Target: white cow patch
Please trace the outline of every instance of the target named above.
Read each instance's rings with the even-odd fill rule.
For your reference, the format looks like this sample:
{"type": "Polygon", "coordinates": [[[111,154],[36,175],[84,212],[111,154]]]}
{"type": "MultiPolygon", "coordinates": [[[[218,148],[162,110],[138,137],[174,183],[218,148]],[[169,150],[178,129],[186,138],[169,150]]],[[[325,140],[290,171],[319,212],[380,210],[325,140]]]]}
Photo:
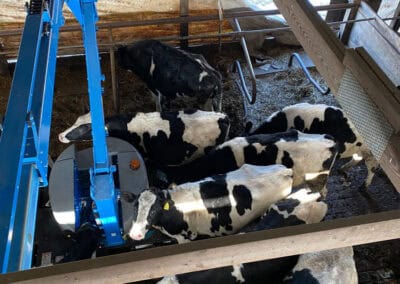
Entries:
{"type": "Polygon", "coordinates": [[[78,117],[76,121],[71,127],[64,131],[65,132],[60,133],[58,137],[60,142],[64,143],[68,143],[71,141],[66,138],[66,136],[67,134],[74,129],[77,128],[82,125],[91,123],[91,114],[90,112],[86,114],[78,117]]]}
{"type": "Polygon", "coordinates": [[[149,72],[151,76],[153,76],[153,72],[154,72],[156,66],[153,59],[153,55],[151,58],[150,72],[149,72]]]}
{"type": "Polygon", "coordinates": [[[155,202],[156,200],[156,195],[153,193],[149,191],[145,191],[140,194],[138,202],[139,202],[138,209],[138,213],[136,221],[133,222],[133,225],[129,233],[129,235],[132,239],[136,240],[140,240],[144,238],[147,231],[146,226],[148,225],[147,216],[149,216],[149,213],[151,208],[155,202]]]}
{"type": "Polygon", "coordinates": [[[297,141],[284,141],[283,139],[277,142],[276,145],[279,149],[278,154],[277,161],[281,162],[284,155],[284,151],[290,153],[290,157],[294,163],[293,167],[294,177],[293,186],[297,186],[305,181],[306,174],[318,174],[318,175],[326,173],[326,169],[323,168],[323,162],[332,156],[330,148],[334,147],[335,143],[333,140],[324,138],[324,135],[314,134],[305,134],[299,132],[299,136],[297,141]]]}
{"type": "MultiPolygon", "coordinates": [[[[185,114],[184,111],[179,111],[178,118],[181,119],[185,126],[184,132],[182,137],[183,141],[191,144],[197,147],[196,151],[192,155],[189,159],[185,160],[185,163],[197,158],[204,154],[204,150],[206,147],[215,145],[216,139],[220,136],[221,132],[218,122],[221,118],[222,119],[226,118],[226,115],[222,113],[201,111],[199,110],[194,113],[190,114],[185,114]]],[[[225,132],[228,133],[229,129],[225,132]]]]}
{"type": "Polygon", "coordinates": [[[286,115],[288,123],[288,128],[294,127],[294,123],[295,117],[301,113],[300,117],[305,122],[304,128],[310,129],[311,125],[315,118],[317,118],[323,122],[325,111],[328,106],[321,104],[300,103],[295,105],[286,107],[282,110],[286,115]]]}
{"type": "Polygon", "coordinates": [[[304,269],[309,269],[313,277],[317,279],[319,283],[344,283],[353,284],[358,283],[358,278],[354,260],[353,257],[353,251],[352,247],[341,248],[305,254],[300,256],[296,265],[293,269],[292,272],[300,271],[304,269]]]}
{"type": "Polygon", "coordinates": [[[204,77],[209,75],[209,73],[205,71],[204,71],[200,73],[199,78],[199,83],[202,81],[204,77]]]}
{"type": "MultiPolygon", "coordinates": [[[[166,135],[168,139],[171,133],[169,121],[162,119],[159,112],[152,112],[150,113],[138,113],[127,125],[128,131],[138,133],[149,133],[150,136],[157,136],[159,130],[163,131],[166,135]]],[[[143,147],[143,139],[141,139],[141,144],[143,147]]]]}
{"type": "Polygon", "coordinates": [[[179,284],[179,282],[177,278],[175,277],[177,276],[169,276],[165,277],[156,283],[159,284],[179,284]]]}
{"type": "MultiPolygon", "coordinates": [[[[239,215],[235,208],[230,212],[233,230],[229,231],[221,227],[219,231],[215,232],[210,232],[210,225],[214,215],[208,213],[207,209],[204,204],[200,191],[200,182],[213,180],[209,178],[195,182],[187,183],[176,186],[173,190],[169,190],[170,196],[178,210],[184,210],[183,218],[189,226],[188,230],[190,230],[194,235],[199,234],[213,235],[218,236],[224,234],[231,234],[265,212],[271,204],[287,196],[291,192],[292,178],[292,170],[281,165],[259,166],[245,164],[240,169],[230,172],[226,175],[226,181],[229,194],[226,198],[211,200],[206,201],[214,208],[223,207],[230,204],[234,208],[236,207],[236,201],[233,196],[233,190],[236,185],[243,185],[250,191],[252,199],[251,210],[246,210],[244,215],[239,215]]],[[[163,230],[160,231],[172,237],[176,238],[178,242],[188,242],[182,236],[178,235],[171,236],[163,230]]]]}
{"type": "Polygon", "coordinates": [[[256,148],[257,154],[261,154],[264,150],[265,152],[266,147],[267,147],[266,145],[262,145],[259,143],[255,143],[252,145],[256,148]]]}
{"type": "Polygon", "coordinates": [[[243,267],[243,265],[241,264],[239,265],[233,265],[233,270],[231,274],[236,280],[236,282],[243,283],[245,282],[245,280],[241,272],[241,270],[243,267]]]}

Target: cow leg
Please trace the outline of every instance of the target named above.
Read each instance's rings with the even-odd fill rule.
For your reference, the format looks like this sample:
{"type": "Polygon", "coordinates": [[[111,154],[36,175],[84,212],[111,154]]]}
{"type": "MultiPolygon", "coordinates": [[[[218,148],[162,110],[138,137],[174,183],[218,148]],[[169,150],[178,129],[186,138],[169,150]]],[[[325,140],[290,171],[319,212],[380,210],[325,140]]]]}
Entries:
{"type": "Polygon", "coordinates": [[[221,94],[216,95],[212,100],[214,110],[219,111],[217,112],[221,112],[222,108],[222,103],[223,93],[219,93],[221,94]]]}
{"type": "Polygon", "coordinates": [[[213,102],[213,100],[214,99],[211,98],[207,99],[207,100],[204,105],[204,110],[207,111],[214,111],[213,102]]]}
{"type": "Polygon", "coordinates": [[[365,162],[367,169],[367,176],[365,181],[363,185],[361,186],[366,189],[367,189],[371,183],[375,172],[376,170],[379,166],[379,164],[373,156],[372,153],[369,152],[364,155],[365,162]]]}
{"type": "Polygon", "coordinates": [[[156,104],[156,110],[157,112],[161,112],[162,110],[161,103],[162,99],[161,96],[162,96],[160,92],[156,90],[157,92],[157,94],[155,94],[152,90],[151,93],[153,98],[156,104]]]}
{"type": "Polygon", "coordinates": [[[353,155],[350,161],[345,164],[341,167],[340,166],[340,171],[344,173],[350,169],[352,167],[358,164],[363,158],[363,157],[357,154],[353,154],[353,155]]]}

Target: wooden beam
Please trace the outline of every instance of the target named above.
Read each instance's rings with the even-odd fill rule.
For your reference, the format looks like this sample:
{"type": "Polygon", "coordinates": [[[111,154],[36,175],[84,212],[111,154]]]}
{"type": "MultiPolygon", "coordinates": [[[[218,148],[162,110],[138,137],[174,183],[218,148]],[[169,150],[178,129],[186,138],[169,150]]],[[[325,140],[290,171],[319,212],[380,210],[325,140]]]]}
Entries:
{"type": "MultiPolygon", "coordinates": [[[[112,95],[114,111],[117,115],[119,113],[120,109],[120,103],[118,89],[118,80],[116,71],[115,56],[115,52],[114,47],[110,47],[109,51],[110,57],[110,71],[111,75],[112,91],[112,95]]],[[[112,29],[108,29],[109,35],[109,40],[112,45],[114,42],[112,31],[112,29]]]]}
{"type": "MultiPolygon", "coordinates": [[[[383,0],[377,12],[380,18],[389,18],[398,16],[400,13],[400,0],[383,0]]],[[[397,20],[392,20],[389,22],[389,26],[393,29],[395,26],[397,20]]]]}
{"type": "Polygon", "coordinates": [[[0,275],[0,283],[72,283],[119,283],[142,280],[176,274],[185,273],[255,261],[342,247],[393,239],[400,237],[400,210],[326,221],[321,223],[295,226],[216,238],[198,241],[180,245],[174,245],[155,248],[92,259],[18,272],[0,275]]]}
{"type": "MultiPolygon", "coordinates": [[[[340,21],[343,19],[345,12],[345,10],[335,10],[331,11],[328,11],[327,14],[326,18],[326,22],[335,22],[340,21]]],[[[331,0],[330,3],[331,4],[339,4],[348,3],[348,0],[331,0]]]]}
{"type": "MultiPolygon", "coordinates": [[[[180,0],[180,17],[188,17],[189,13],[189,0],[180,0]]],[[[180,36],[183,37],[187,37],[189,34],[189,24],[186,22],[180,24],[180,36]]],[[[187,49],[188,47],[188,40],[186,39],[180,41],[180,45],[181,49],[187,49]]]]}
{"type": "Polygon", "coordinates": [[[336,37],[329,27],[327,26],[308,1],[296,0],[291,1],[279,0],[273,0],[290,26],[296,37],[316,66],[318,70],[324,78],[331,89],[333,93],[337,93],[343,75],[344,69],[342,62],[344,57],[345,47],[336,37]]]}
{"type": "Polygon", "coordinates": [[[398,192],[400,193],[400,159],[399,161],[400,153],[400,135],[399,134],[391,136],[388,147],[385,150],[379,162],[382,168],[391,181],[395,186],[398,192]]]}
{"type": "Polygon", "coordinates": [[[356,19],[375,18],[377,19],[373,21],[354,23],[348,43],[349,47],[364,47],[373,59],[378,63],[380,67],[396,86],[400,86],[400,78],[399,74],[400,66],[400,38],[396,32],[394,31],[380,19],[376,13],[366,4],[362,2],[357,14],[356,19]]]}
{"type": "MultiPolygon", "coordinates": [[[[353,25],[353,23],[346,23],[340,25],[340,30],[339,32],[342,43],[347,44],[349,39],[350,35],[353,25]]],[[[361,0],[349,0],[349,3],[353,3],[358,5],[357,6],[350,9],[347,9],[345,14],[343,20],[346,21],[354,20],[357,14],[357,13],[361,0]]]]}

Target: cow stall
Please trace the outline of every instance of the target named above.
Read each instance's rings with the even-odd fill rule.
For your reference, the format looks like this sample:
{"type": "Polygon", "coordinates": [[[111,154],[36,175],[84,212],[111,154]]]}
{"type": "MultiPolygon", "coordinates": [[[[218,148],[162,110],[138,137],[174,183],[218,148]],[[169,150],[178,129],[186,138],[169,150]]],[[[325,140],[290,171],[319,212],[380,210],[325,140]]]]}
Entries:
{"type": "MultiPolygon", "coordinates": [[[[271,47],[266,54],[276,59],[263,67],[265,73],[256,78],[257,98],[254,104],[249,103],[235,82],[239,81],[237,74],[230,71],[232,58],[239,58],[243,69],[251,68],[242,53],[243,46],[215,41],[216,46],[205,48],[201,51],[214,67],[220,65],[229,76],[224,76],[225,95],[223,101],[223,110],[233,119],[231,137],[239,136],[243,129],[243,118],[258,123],[269,114],[285,106],[298,102],[326,103],[336,105],[336,98],[357,126],[367,143],[376,146],[374,154],[380,162],[384,172],[378,172],[370,190],[374,203],[359,196],[351,200],[351,195],[359,195],[356,184],[361,182],[364,169],[358,168],[351,173],[350,182],[338,174],[333,176],[330,184],[331,194],[327,199],[333,207],[342,200],[360,203],[352,207],[340,206],[327,214],[329,221],[297,227],[295,231],[289,228],[211,239],[184,245],[176,245],[126,253],[84,261],[88,265],[74,264],[54,266],[61,270],[55,271],[52,267],[9,275],[7,279],[34,279],[46,276],[56,280],[74,277],[80,280],[96,277],[106,279],[112,273],[114,282],[125,282],[247,262],[338,247],[368,243],[398,238],[398,211],[392,211],[370,214],[374,212],[398,209],[398,196],[394,188],[398,186],[396,168],[398,115],[396,111],[397,96],[396,71],[392,65],[398,55],[392,41],[384,49],[394,58],[383,63],[379,61],[379,53],[374,55],[373,41],[357,43],[357,29],[363,29],[364,24],[372,25],[381,45],[387,44],[386,35],[395,40],[395,35],[387,30],[379,20],[363,20],[377,16],[363,3],[352,4],[347,10],[352,15],[346,15],[353,23],[353,28],[347,32],[355,49],[349,49],[334,37],[316,14],[312,7],[296,1],[291,7],[286,7],[284,1],[277,1],[278,6],[309,57],[319,71],[311,70],[312,76],[324,87],[329,86],[334,95],[321,96],[318,91],[308,84],[301,70],[286,67],[288,56],[294,51],[302,51],[299,47],[287,47],[285,55],[280,47],[271,47]],[[224,58],[208,59],[217,53],[219,48],[230,57],[224,58]],[[274,65],[281,67],[280,72],[270,72],[274,65]],[[367,95],[373,102],[361,103],[367,95]],[[348,102],[356,97],[349,94],[357,93],[356,102],[348,102]],[[361,115],[366,113],[375,116],[365,118],[361,115]],[[377,128],[384,133],[369,132],[377,128]],[[322,237],[327,241],[323,242],[315,241],[322,237]],[[379,125],[372,127],[377,120],[379,125]],[[382,117],[388,120],[383,122],[382,117]],[[350,191],[343,192],[344,188],[350,191]],[[174,266],[167,264],[173,262],[174,266]]],[[[106,116],[115,112],[119,103],[120,112],[137,111],[154,111],[154,105],[144,85],[113,64],[111,45],[121,43],[117,41],[103,49],[102,69],[106,71],[104,104],[106,116]],[[131,96],[133,89],[148,96],[131,96]]],[[[70,75],[79,72],[83,63],[80,58],[62,59],[58,62],[65,62],[65,69],[57,68],[57,75],[65,82],[57,84],[61,79],[56,79],[54,114],[52,132],[53,137],[72,124],[78,115],[82,115],[89,104],[84,88],[79,85],[85,85],[85,75],[70,75]],[[73,97],[69,97],[65,91],[66,86],[73,97]]],[[[66,147],[53,139],[50,146],[53,158],[57,158],[66,147]]],[[[248,79],[247,86],[251,94],[252,88],[251,70],[244,72],[248,79]]],[[[395,244],[386,243],[387,252],[398,249],[395,244]]],[[[360,260],[366,253],[360,248],[358,255],[360,260]]],[[[46,254],[42,254],[40,259],[43,265],[46,254]]],[[[342,24],[343,33],[350,27],[342,24]]],[[[49,263],[58,255],[52,254],[49,263]]],[[[202,48],[190,47],[197,52],[202,48]]],[[[238,32],[232,30],[230,37],[238,32]]],[[[193,43],[188,35],[189,45],[193,43]]],[[[239,39],[240,33],[233,39],[239,39]]]]}

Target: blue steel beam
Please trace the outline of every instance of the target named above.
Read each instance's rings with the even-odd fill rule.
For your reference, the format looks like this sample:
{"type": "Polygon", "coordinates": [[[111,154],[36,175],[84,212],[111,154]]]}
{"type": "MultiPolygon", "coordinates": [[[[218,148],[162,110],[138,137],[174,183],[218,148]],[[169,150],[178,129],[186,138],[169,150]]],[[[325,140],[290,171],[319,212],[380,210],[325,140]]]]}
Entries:
{"type": "Polygon", "coordinates": [[[90,172],[91,180],[91,196],[96,206],[93,211],[100,217],[95,220],[99,223],[105,234],[105,245],[110,246],[119,245],[124,243],[121,232],[121,227],[119,223],[118,212],[119,212],[116,197],[113,176],[115,169],[110,163],[107,149],[102,100],[102,91],[101,83],[104,79],[104,75],[101,74],[98,49],[96,37],[96,23],[98,19],[95,4],[96,0],[80,0],[82,18],[83,22],[82,26],[83,40],[85,51],[88,85],[90,108],[92,122],[93,154],[94,165],[90,172]]]}
{"type": "Polygon", "coordinates": [[[3,273],[13,271],[31,268],[39,182],[46,185],[47,179],[47,162],[48,134],[45,130],[50,128],[50,119],[44,119],[43,113],[48,117],[51,113],[54,75],[58,35],[59,22],[63,0],[53,0],[51,6],[50,17],[49,13],[31,13],[27,15],[23,32],[15,71],[3,127],[4,131],[0,139],[0,195],[2,199],[2,205],[0,209],[0,266],[3,273]],[[44,23],[50,20],[49,33],[43,33],[44,23]],[[50,103],[42,98],[45,93],[50,103]],[[35,119],[40,127],[36,128],[35,119]],[[44,89],[38,85],[44,85],[44,89]],[[43,137],[41,143],[39,137],[43,137]]]}
{"type": "Polygon", "coordinates": [[[50,2],[50,12],[51,12],[49,25],[45,26],[45,30],[46,36],[43,37],[44,47],[40,49],[39,59],[40,65],[38,66],[37,83],[35,86],[34,99],[32,103],[32,113],[38,129],[38,135],[37,156],[38,166],[44,170],[41,173],[41,186],[47,186],[48,158],[49,141],[50,135],[51,119],[53,100],[54,87],[56,68],[56,61],[59,36],[59,28],[64,25],[64,19],[62,15],[63,0],[59,0],[50,2]]]}

